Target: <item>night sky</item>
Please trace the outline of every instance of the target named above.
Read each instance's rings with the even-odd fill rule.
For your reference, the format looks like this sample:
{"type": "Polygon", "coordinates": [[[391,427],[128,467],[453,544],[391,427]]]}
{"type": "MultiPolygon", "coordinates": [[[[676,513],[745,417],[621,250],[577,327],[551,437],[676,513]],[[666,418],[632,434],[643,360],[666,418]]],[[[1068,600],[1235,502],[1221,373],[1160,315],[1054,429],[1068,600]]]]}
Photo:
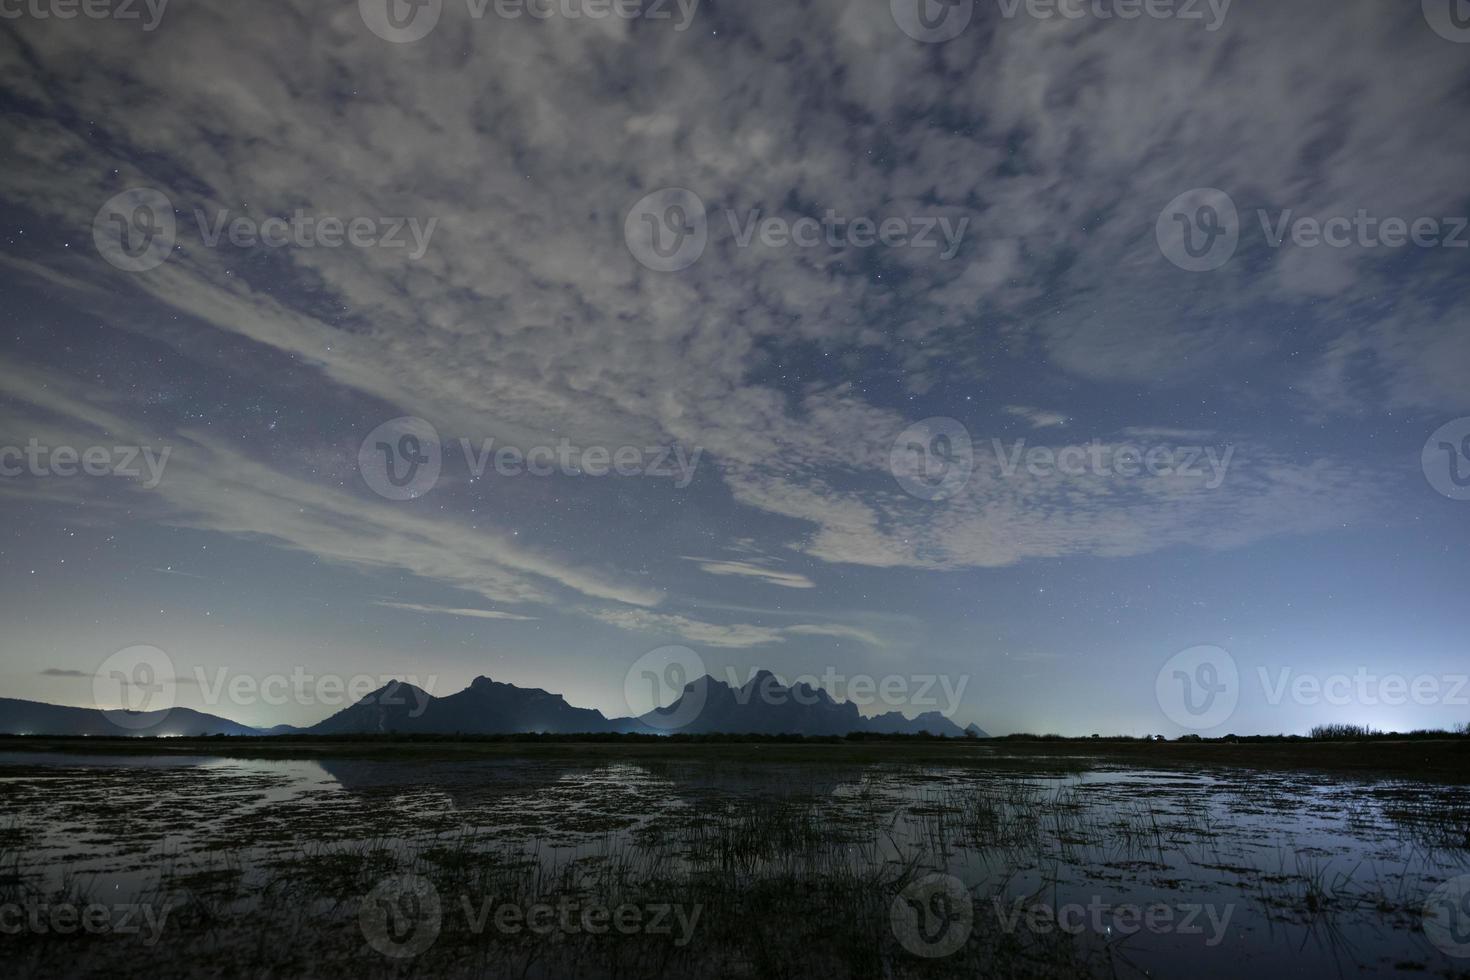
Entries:
{"type": "Polygon", "coordinates": [[[968,678],[956,719],[988,730],[1181,734],[1155,686],[1170,657],[1202,644],[1222,648],[1238,670],[1238,705],[1211,733],[1287,731],[1339,720],[1398,730],[1470,722],[1465,587],[1470,566],[1470,377],[1470,148],[1470,34],[1445,3],[1243,0],[1189,17],[1045,17],[995,1],[928,7],[948,24],[923,29],[909,2],[661,3],[635,17],[592,16],[571,0],[539,19],[455,0],[389,3],[174,0],[158,16],[57,19],[14,5],[0,22],[0,448],[0,637],[0,695],[90,706],[98,665],[134,644],[160,648],[178,668],[178,702],[253,724],[312,723],[336,709],[316,703],[208,703],[197,673],[429,676],[444,695],[485,674],[620,716],[629,665],[663,645],[687,645],[712,672],[968,678]],[[1269,696],[1267,676],[1431,678],[1442,686],[1427,704],[1269,696]],[[148,447],[162,471],[101,476],[18,462],[30,439],[43,447],[148,447]],[[564,447],[585,473],[542,458],[549,475],[474,465],[487,439],[495,450],[564,447]],[[1300,224],[1367,214],[1330,242],[1300,224]],[[1015,452],[1074,446],[1066,472],[1015,452]],[[1394,246],[1388,218],[1421,233],[1394,246]]]}

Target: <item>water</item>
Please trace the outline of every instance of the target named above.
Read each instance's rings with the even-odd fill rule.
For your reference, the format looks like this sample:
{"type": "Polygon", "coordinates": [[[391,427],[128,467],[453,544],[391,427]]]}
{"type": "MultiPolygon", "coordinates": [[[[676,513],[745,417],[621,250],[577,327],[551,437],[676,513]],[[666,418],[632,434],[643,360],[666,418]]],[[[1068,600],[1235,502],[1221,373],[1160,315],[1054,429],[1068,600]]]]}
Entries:
{"type": "MultiPolygon", "coordinates": [[[[1418,974],[1470,969],[1434,945],[1420,926],[1425,899],[1438,884],[1468,872],[1464,789],[1436,784],[1241,770],[1179,771],[1065,762],[1040,768],[1002,759],[981,767],[678,761],[254,759],[7,753],[0,755],[0,828],[19,859],[17,877],[32,894],[56,894],[76,885],[111,902],[145,901],[167,882],[218,894],[239,931],[269,912],[272,881],[313,862],[329,869],[334,855],[484,853],[537,865],[545,880],[590,881],[611,861],[678,877],[717,870],[742,891],[793,874],[812,877],[897,871],[953,876],[968,894],[969,917],[954,928],[1046,942],[1063,937],[1124,975],[1219,977],[1278,974],[1285,964],[1306,975],[1418,974]]],[[[351,902],[324,879],[316,899],[351,902]]]]}

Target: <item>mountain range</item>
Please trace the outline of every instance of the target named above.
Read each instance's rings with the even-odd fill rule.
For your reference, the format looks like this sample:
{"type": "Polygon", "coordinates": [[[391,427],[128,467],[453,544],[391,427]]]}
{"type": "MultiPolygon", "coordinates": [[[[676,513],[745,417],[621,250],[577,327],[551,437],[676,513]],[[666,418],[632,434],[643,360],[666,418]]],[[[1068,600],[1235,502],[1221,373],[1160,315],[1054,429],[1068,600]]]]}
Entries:
{"type": "Polygon", "coordinates": [[[318,723],[303,729],[285,725],[263,730],[183,707],[147,713],[99,710],[0,698],[0,734],[154,736],[411,733],[416,734],[491,734],[546,733],[571,734],[638,733],[845,735],[858,732],[988,737],[977,725],[962,728],[936,710],[909,717],[896,710],[869,718],[860,714],[856,704],[834,700],[825,690],[799,683],[788,688],[770,671],[761,670],[738,688],[707,675],[690,682],[672,704],[636,717],[608,718],[597,710],[572,706],[561,695],[478,677],[466,689],[438,698],[409,683],[394,681],[318,723]]]}
{"type": "Polygon", "coordinates": [[[78,735],[124,737],[129,736],[197,736],[214,734],[237,735],[259,735],[262,731],[217,716],[182,707],[146,712],[115,710],[107,711],[0,697],[0,734],[78,735]]]}

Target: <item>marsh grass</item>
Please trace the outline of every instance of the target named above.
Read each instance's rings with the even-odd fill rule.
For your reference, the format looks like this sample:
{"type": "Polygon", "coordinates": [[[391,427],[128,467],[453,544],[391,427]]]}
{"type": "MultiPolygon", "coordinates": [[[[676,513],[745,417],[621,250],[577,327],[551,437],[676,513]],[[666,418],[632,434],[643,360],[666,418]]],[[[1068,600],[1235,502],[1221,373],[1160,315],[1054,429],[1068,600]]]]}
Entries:
{"type": "Polygon", "coordinates": [[[148,797],[148,806],[129,807],[120,775],[24,796],[29,805],[0,825],[0,902],[105,902],[104,876],[46,866],[42,815],[97,840],[113,834],[147,881],[134,900],[169,909],[167,932],[157,947],[119,936],[24,934],[5,939],[17,976],[426,977],[845,977],[1114,976],[1147,972],[1136,940],[1006,928],[987,910],[992,900],[1046,901],[1070,882],[1124,882],[1190,897],[1208,886],[1252,907],[1269,922],[1300,928],[1350,957],[1344,923],[1378,922],[1409,929],[1423,891],[1408,873],[1384,878],[1301,849],[1283,835],[1277,864],[1265,867],[1242,852],[1243,839],[1312,814],[1384,849],[1405,848],[1462,864],[1470,853],[1463,796],[1454,791],[1384,785],[1336,809],[1313,799],[1320,782],[1259,774],[1214,777],[1159,773],[1125,784],[1088,782],[1073,761],[1022,771],[920,767],[845,770],[733,768],[714,777],[679,766],[537,772],[435,795],[415,785],[264,805],[268,779],[229,776],[234,793],[212,809],[189,776],[173,772],[133,775],[134,798],[148,797]],[[968,941],[950,956],[926,960],[901,947],[891,923],[893,901],[919,877],[969,867],[975,915],[968,941]],[[480,917],[487,904],[521,907],[565,902],[604,907],[678,905],[699,915],[689,942],[674,934],[503,931],[480,917]],[[385,878],[406,874],[430,881],[442,904],[436,941],[413,959],[393,961],[371,947],[358,919],[365,897],[385,878]],[[189,792],[191,818],[202,822],[192,847],[176,843],[177,813],[155,802],[189,792]]]}

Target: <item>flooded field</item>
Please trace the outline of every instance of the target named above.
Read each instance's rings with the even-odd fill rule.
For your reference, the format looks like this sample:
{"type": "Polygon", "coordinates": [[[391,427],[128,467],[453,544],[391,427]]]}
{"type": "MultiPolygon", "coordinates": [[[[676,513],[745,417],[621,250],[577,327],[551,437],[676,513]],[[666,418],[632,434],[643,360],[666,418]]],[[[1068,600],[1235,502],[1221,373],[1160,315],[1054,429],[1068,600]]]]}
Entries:
{"type": "Polygon", "coordinates": [[[1180,976],[1465,976],[1470,969],[1465,900],[1470,864],[1470,797],[1462,785],[1333,774],[1227,768],[1151,768],[1100,759],[991,757],[959,764],[650,758],[254,759],[0,751],[0,918],[9,976],[234,976],[1180,976]]]}

